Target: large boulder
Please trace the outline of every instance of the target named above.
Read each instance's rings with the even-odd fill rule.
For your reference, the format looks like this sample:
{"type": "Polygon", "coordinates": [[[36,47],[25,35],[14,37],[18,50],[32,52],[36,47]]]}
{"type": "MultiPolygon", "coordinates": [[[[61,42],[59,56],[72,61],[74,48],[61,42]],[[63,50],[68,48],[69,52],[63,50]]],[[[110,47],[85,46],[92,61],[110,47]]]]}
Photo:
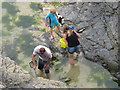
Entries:
{"type": "Polygon", "coordinates": [[[116,73],[118,73],[118,67],[119,63],[118,58],[118,46],[119,48],[118,41],[118,14],[119,16],[118,7],[118,2],[97,2],[78,2],[80,3],[68,4],[63,5],[61,9],[59,9],[59,13],[64,17],[66,25],[67,24],[72,24],[76,26],[75,30],[79,30],[84,27],[88,27],[81,33],[80,43],[81,41],[81,48],[86,58],[93,61],[102,63],[105,67],[107,67],[109,71],[115,74],[116,73]]]}

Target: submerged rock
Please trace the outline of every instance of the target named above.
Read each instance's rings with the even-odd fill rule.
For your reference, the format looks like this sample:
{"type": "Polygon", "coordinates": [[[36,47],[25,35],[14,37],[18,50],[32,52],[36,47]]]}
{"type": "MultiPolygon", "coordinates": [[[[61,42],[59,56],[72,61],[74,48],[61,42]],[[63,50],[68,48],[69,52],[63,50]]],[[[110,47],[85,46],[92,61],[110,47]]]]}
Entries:
{"type": "Polygon", "coordinates": [[[63,82],[67,83],[71,81],[71,79],[67,77],[61,77],[59,80],[63,82]]]}

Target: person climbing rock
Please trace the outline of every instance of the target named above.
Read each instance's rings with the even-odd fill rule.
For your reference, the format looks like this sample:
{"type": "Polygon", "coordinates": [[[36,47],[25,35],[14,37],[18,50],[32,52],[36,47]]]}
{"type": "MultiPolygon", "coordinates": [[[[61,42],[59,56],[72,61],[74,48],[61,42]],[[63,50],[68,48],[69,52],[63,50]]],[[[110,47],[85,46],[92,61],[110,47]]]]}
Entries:
{"type": "Polygon", "coordinates": [[[55,8],[51,8],[49,13],[45,16],[45,25],[48,26],[47,24],[47,20],[49,17],[49,21],[50,33],[51,39],[54,39],[53,33],[52,29],[53,31],[53,28],[54,24],[57,28],[60,33],[60,28],[57,15],[56,13],[56,9],[55,8]]]}
{"type": "Polygon", "coordinates": [[[80,43],[78,39],[79,37],[80,39],[80,35],[74,30],[74,25],[70,25],[70,26],[66,24],[64,24],[63,29],[63,38],[65,39],[65,43],[66,43],[68,47],[66,48],[68,48],[69,60],[71,65],[74,65],[74,60],[73,55],[74,57],[74,52],[80,52],[80,43]]]}
{"type": "Polygon", "coordinates": [[[35,71],[37,64],[36,66],[35,60],[35,56],[38,55],[39,57],[38,64],[38,68],[42,73],[43,71],[44,70],[48,79],[50,78],[49,64],[52,58],[52,54],[50,50],[50,49],[45,46],[41,45],[37,45],[39,46],[36,46],[34,50],[33,49],[32,60],[34,65],[33,68],[35,71]]]}

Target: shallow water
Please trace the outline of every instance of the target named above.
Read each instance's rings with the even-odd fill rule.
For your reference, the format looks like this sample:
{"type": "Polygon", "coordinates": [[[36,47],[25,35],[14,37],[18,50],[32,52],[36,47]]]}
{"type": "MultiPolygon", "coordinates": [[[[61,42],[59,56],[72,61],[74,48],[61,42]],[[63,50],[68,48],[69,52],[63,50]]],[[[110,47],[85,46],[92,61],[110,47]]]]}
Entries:
{"type": "MultiPolygon", "coordinates": [[[[75,66],[72,66],[70,65],[67,57],[63,57],[63,59],[56,62],[55,62],[56,64],[51,67],[51,79],[55,80],[59,80],[66,83],[68,86],[72,87],[89,88],[117,88],[118,86],[118,84],[116,82],[112,81],[112,77],[108,71],[101,66],[93,62],[87,60],[83,57],[82,52],[79,56],[78,61],[75,61],[75,66]]],[[[36,76],[34,74],[33,68],[32,70],[29,66],[29,62],[31,61],[31,55],[33,50],[35,46],[39,44],[39,42],[36,42],[33,37],[33,35],[30,31],[26,29],[21,27],[17,27],[13,25],[13,27],[9,26],[8,25],[9,21],[3,23],[2,30],[2,36],[0,36],[2,41],[2,46],[4,53],[2,54],[9,57],[13,60],[19,65],[30,73],[32,77],[36,76]]],[[[3,16],[6,15],[6,11],[4,9],[3,12],[3,16]]],[[[24,25],[25,25],[26,22],[25,22],[21,24],[24,25]]],[[[35,31],[35,32],[40,33],[39,31],[35,31]]],[[[23,3],[19,4],[22,5],[22,4],[23,3]]],[[[37,60],[37,57],[36,58],[37,60]]],[[[38,71],[37,72],[38,74],[38,71]]]]}
{"type": "Polygon", "coordinates": [[[87,60],[82,56],[82,52],[79,56],[78,61],[75,61],[75,65],[73,66],[70,65],[67,59],[66,58],[66,63],[59,67],[60,70],[57,70],[56,72],[56,68],[58,67],[53,67],[52,71],[51,72],[52,75],[51,76],[52,79],[59,80],[65,82],[66,82],[67,85],[71,87],[82,88],[87,88],[85,87],[90,88],[117,88],[118,86],[116,82],[112,81],[112,77],[108,71],[101,66],[93,62],[87,60]]]}
{"type": "MultiPolygon", "coordinates": [[[[56,62],[55,62],[56,64],[51,67],[51,79],[55,80],[59,80],[66,83],[67,85],[71,87],[92,88],[114,88],[118,87],[118,84],[116,82],[112,81],[112,77],[108,71],[101,66],[93,62],[87,60],[82,56],[82,52],[79,56],[78,61],[75,61],[75,66],[72,66],[70,65],[67,57],[63,57],[63,59],[56,62]]],[[[18,36],[13,35],[6,37],[8,36],[3,36],[3,39],[2,37],[4,47],[3,48],[5,53],[4,55],[9,57],[13,60],[19,65],[29,72],[31,75],[31,76],[35,77],[33,69],[32,70],[29,66],[29,62],[31,61],[31,57],[32,51],[36,45],[35,41],[33,40],[32,35],[30,32],[23,30],[27,33],[22,33],[21,29],[18,36]]],[[[15,34],[17,33],[13,33],[11,34],[15,34]]],[[[38,74],[38,71],[37,72],[38,74]]]]}

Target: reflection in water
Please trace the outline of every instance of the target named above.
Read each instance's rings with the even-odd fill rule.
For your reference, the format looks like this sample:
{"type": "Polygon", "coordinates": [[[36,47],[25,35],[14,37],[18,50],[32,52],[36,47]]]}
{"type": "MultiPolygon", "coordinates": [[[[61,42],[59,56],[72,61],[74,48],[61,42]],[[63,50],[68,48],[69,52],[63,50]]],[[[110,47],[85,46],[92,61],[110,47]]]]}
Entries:
{"type": "Polygon", "coordinates": [[[96,68],[92,69],[87,79],[89,83],[90,82],[94,82],[97,83],[97,86],[100,86],[112,88],[118,87],[116,86],[118,85],[111,80],[112,78],[109,73],[105,72],[103,72],[99,69],[97,68],[95,69],[96,68]],[[113,83],[114,83],[114,84],[113,85],[113,83]]]}
{"type": "Polygon", "coordinates": [[[67,75],[67,77],[71,79],[71,82],[77,82],[78,80],[78,78],[80,74],[80,69],[78,64],[74,65],[70,65],[70,69],[68,71],[66,75],[67,75]]]}
{"type": "Polygon", "coordinates": [[[67,85],[71,87],[82,88],[87,88],[85,87],[90,88],[117,88],[118,86],[116,82],[112,81],[110,73],[101,66],[93,62],[87,60],[81,55],[79,55],[78,61],[79,62],[75,61],[76,65],[75,66],[71,66],[69,63],[68,59],[66,57],[66,59],[61,61],[62,63],[63,64],[59,63],[58,65],[55,66],[59,66],[59,64],[60,64],[59,70],[55,71],[55,70],[57,67],[52,68],[51,72],[52,76],[51,74],[51,79],[58,80],[59,80],[66,83],[67,85]],[[60,70],[61,67],[62,67],[62,70],[60,70]],[[62,62],[66,62],[67,63],[64,63],[62,62]]]}

